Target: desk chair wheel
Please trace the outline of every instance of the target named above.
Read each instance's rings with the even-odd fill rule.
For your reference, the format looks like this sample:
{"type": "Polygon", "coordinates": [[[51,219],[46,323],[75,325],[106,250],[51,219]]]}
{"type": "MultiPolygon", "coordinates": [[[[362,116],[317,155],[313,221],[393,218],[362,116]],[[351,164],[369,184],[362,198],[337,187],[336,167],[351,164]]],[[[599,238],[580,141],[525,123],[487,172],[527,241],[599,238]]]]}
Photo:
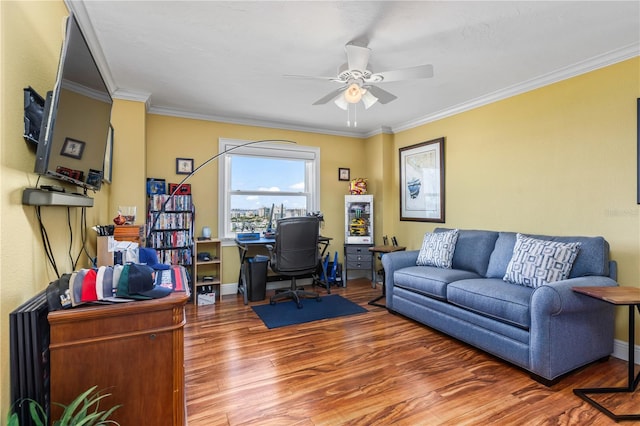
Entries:
{"type": "Polygon", "coordinates": [[[300,301],[298,301],[297,304],[297,309],[302,309],[303,307],[303,303],[300,301]]]}

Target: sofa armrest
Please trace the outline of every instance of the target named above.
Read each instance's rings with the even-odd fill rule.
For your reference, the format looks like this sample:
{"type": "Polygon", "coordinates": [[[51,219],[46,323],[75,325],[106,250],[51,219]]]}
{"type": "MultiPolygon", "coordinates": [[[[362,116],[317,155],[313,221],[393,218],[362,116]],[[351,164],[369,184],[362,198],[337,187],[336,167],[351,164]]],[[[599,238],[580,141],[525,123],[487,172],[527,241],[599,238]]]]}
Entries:
{"type": "Polygon", "coordinates": [[[549,283],[537,288],[533,293],[531,303],[532,321],[534,315],[538,314],[545,315],[557,315],[570,312],[582,312],[593,308],[594,304],[598,305],[603,302],[590,297],[582,295],[577,293],[572,290],[573,287],[584,286],[616,286],[619,284],[610,278],[599,276],[590,276],[588,277],[580,277],[549,283]]]}
{"type": "Polygon", "coordinates": [[[419,254],[419,250],[413,250],[409,251],[398,251],[384,254],[381,259],[381,261],[385,275],[385,280],[386,306],[389,310],[393,308],[391,298],[393,292],[394,276],[395,271],[410,266],[415,266],[419,254]]]}
{"type": "Polygon", "coordinates": [[[547,284],[537,288],[532,294],[530,308],[531,315],[530,336],[530,370],[547,379],[552,379],[566,372],[585,364],[607,356],[613,352],[613,345],[615,322],[613,305],[573,291],[571,287],[584,286],[618,286],[617,282],[608,277],[596,276],[588,276],[569,279],[547,284]]]}

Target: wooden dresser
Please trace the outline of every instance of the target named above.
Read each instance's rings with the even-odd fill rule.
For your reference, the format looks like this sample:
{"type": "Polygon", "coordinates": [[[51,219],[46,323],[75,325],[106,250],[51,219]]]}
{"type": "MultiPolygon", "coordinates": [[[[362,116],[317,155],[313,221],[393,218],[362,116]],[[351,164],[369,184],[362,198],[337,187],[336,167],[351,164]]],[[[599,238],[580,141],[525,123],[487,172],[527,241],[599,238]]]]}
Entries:
{"type": "MultiPolygon", "coordinates": [[[[122,404],[111,417],[122,425],[168,425],[181,426],[186,424],[186,411],[184,385],[184,306],[188,298],[184,293],[173,293],[165,298],[101,306],[90,306],[51,312],[48,316],[50,327],[51,401],[66,405],[77,396],[94,385],[112,394],[101,402],[101,408],[122,404]]],[[[55,420],[60,413],[60,408],[52,404],[52,415],[55,420]]]]}

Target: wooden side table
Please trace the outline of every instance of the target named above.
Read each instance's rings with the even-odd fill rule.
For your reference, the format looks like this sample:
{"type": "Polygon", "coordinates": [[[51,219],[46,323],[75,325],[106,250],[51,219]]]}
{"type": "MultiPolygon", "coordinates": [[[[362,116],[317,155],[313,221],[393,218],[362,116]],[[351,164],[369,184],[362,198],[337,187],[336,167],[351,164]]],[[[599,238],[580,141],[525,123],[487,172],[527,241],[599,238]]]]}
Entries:
{"type": "MultiPolygon", "coordinates": [[[[407,248],[403,246],[397,246],[382,245],[378,246],[369,247],[369,251],[373,253],[372,266],[372,286],[374,289],[376,285],[376,281],[375,254],[378,253],[381,255],[397,251],[403,251],[407,248]]],[[[385,286],[385,274],[383,268],[382,294],[374,299],[368,302],[369,306],[370,305],[381,307],[386,307],[386,306],[377,302],[382,299],[386,297],[385,286]]]]}
{"type": "Polygon", "coordinates": [[[633,393],[637,387],[640,380],[640,372],[636,377],[634,369],[635,361],[634,357],[635,345],[635,333],[634,308],[637,308],[640,314],[640,288],[632,287],[572,287],[573,291],[616,305],[627,305],[629,310],[628,321],[628,327],[629,331],[628,342],[629,346],[628,353],[628,385],[624,387],[596,388],[591,388],[573,389],[575,394],[598,409],[617,422],[623,420],[640,420],[640,414],[616,414],[588,396],[587,394],[633,393]]]}

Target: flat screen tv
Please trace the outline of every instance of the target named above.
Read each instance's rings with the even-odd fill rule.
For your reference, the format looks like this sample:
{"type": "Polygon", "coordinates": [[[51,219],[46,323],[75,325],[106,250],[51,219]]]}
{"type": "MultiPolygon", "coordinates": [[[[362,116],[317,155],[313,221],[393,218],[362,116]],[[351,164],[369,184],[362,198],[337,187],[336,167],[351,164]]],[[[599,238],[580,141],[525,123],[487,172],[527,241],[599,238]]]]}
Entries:
{"type": "Polygon", "coordinates": [[[75,17],[71,15],[67,20],[65,37],[62,48],[55,86],[53,90],[47,94],[36,154],[35,172],[44,175],[75,184],[86,189],[99,190],[104,176],[107,139],[110,135],[110,124],[112,100],[104,80],[75,17]]]}

